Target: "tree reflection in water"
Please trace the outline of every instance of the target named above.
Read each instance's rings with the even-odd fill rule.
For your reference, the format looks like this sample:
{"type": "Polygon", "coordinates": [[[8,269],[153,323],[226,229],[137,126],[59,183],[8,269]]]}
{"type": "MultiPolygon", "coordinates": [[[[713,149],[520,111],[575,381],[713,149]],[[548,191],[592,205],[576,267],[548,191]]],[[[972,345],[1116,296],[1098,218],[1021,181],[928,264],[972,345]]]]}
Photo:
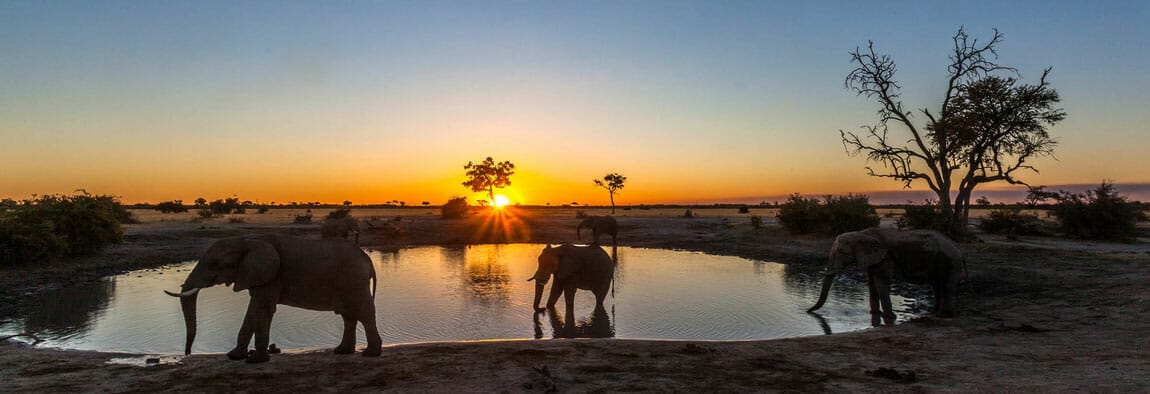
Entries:
{"type": "Polygon", "coordinates": [[[68,337],[89,332],[93,323],[108,306],[117,286],[114,278],[106,278],[95,283],[75,285],[57,289],[29,299],[19,307],[23,316],[23,332],[36,333],[46,332],[55,337],[68,337]]]}

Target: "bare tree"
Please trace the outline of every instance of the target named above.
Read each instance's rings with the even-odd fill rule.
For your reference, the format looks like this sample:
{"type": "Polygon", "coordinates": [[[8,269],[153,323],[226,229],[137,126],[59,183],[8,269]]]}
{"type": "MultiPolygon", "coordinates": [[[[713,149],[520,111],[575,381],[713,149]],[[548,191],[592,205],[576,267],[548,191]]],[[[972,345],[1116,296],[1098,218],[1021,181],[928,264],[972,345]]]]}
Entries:
{"type": "Polygon", "coordinates": [[[1037,85],[1020,84],[1017,78],[993,75],[999,73],[1018,74],[1016,69],[997,64],[996,45],[1002,41],[1003,35],[995,29],[993,39],[983,44],[967,35],[962,27],[954,36],[945,92],[937,113],[925,108],[918,110],[926,121],[921,125],[915,121],[913,112],[906,109],[900,97],[900,86],[895,77],[896,65],[889,55],[876,53],[873,41],[864,49],[858,48],[850,54],[857,67],[846,76],[845,86],[859,95],[879,102],[878,125],[863,126],[860,133],[839,130],[842,141],[849,155],[865,154],[868,160],[883,165],[879,170],[867,165],[868,176],[897,179],[908,189],[915,181],[923,181],[937,196],[941,215],[939,227],[952,236],[960,235],[966,228],[972,191],[980,184],[999,181],[1020,185],[1027,185],[1015,175],[1020,170],[1038,171],[1028,163],[1034,158],[1052,155],[1055,142],[1045,129],[1065,119],[1065,111],[1054,106],[1061,99],[1047,81],[1051,68],[1046,68],[1037,85]],[[909,138],[893,137],[889,133],[892,122],[909,133],[909,138]]]}
{"type": "Polygon", "coordinates": [[[514,174],[514,164],[508,161],[499,162],[497,165],[491,157],[487,157],[483,162],[477,163],[468,162],[464,167],[468,180],[462,183],[463,186],[467,186],[474,192],[487,192],[490,203],[494,204],[494,189],[499,188],[503,188],[511,185],[510,176],[514,174]]]}
{"type": "Polygon", "coordinates": [[[612,208],[612,214],[615,214],[615,209],[614,194],[619,190],[624,188],[624,184],[627,178],[617,173],[608,173],[602,180],[598,179],[593,180],[594,184],[599,187],[606,189],[609,193],[610,200],[612,208]]]}

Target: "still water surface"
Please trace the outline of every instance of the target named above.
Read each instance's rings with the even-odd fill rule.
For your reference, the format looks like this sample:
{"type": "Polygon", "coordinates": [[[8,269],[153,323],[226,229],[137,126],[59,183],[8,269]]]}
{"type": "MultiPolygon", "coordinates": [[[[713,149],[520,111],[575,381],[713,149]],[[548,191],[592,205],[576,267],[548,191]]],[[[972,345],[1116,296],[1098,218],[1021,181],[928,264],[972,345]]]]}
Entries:
{"type": "MultiPolygon", "coordinates": [[[[594,314],[594,296],[581,290],[575,299],[578,336],[628,338],[730,340],[763,339],[825,334],[867,328],[870,322],[864,284],[836,284],[821,317],[804,312],[818,297],[820,275],[788,265],[692,252],[621,247],[617,251],[618,264],[613,292],[604,302],[606,313],[594,314]]],[[[376,301],[379,325],[385,344],[439,341],[529,338],[551,338],[560,332],[563,313],[532,314],[531,305],[535,283],[525,281],[533,275],[542,244],[506,244],[463,247],[418,247],[391,253],[368,251],[376,267],[379,283],[376,301]]],[[[194,263],[189,262],[158,269],[138,271],[107,278],[100,283],[46,292],[29,301],[20,318],[0,323],[0,333],[29,332],[44,340],[41,345],[75,349],[148,353],[182,353],[184,330],[178,300],[162,294],[163,289],[176,290],[194,263]]],[[[193,352],[226,352],[232,348],[247,305],[248,295],[219,286],[200,291],[198,306],[199,331],[193,352]]],[[[272,325],[271,342],[284,349],[334,347],[339,341],[343,320],[330,312],[316,312],[280,305],[272,325]]],[[[908,301],[894,296],[895,306],[908,301]]]]}

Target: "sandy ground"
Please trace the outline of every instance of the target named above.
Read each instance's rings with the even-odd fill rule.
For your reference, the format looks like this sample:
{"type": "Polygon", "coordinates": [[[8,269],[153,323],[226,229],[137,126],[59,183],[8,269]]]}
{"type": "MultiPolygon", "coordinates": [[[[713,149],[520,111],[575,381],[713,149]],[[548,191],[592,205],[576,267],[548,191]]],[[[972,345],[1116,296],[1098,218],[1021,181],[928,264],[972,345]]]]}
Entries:
{"type": "MultiPolygon", "coordinates": [[[[970,283],[959,295],[959,317],[948,319],[923,318],[900,325],[834,335],[776,340],[726,342],[593,339],[472,342],[387,346],[383,357],[336,356],[327,351],[274,355],[271,362],[255,365],[229,361],[222,355],[197,355],[151,367],[108,364],[109,359],[134,355],[42,349],[4,340],[0,349],[0,390],[25,392],[44,391],[194,391],[511,391],[1049,391],[1132,392],[1150,388],[1150,244],[1085,243],[1047,238],[1024,238],[1018,242],[984,235],[983,242],[962,245],[969,261],[970,283]]],[[[137,213],[144,223],[128,226],[125,242],[102,255],[73,262],[68,269],[12,269],[0,271],[0,315],[15,313],[23,296],[45,289],[93,279],[114,272],[195,258],[212,240],[224,236],[273,232],[318,237],[318,225],[288,225],[301,210],[242,215],[241,223],[222,219],[191,223],[192,214],[137,213]]],[[[822,265],[831,240],[824,237],[789,236],[781,231],[765,209],[739,214],[733,209],[700,209],[694,219],[682,218],[682,210],[620,210],[620,245],[681,249],[795,264],[822,265]],[[764,216],[767,226],[757,231],[749,226],[751,214],[764,216]]],[[[371,223],[363,228],[361,245],[384,249],[418,245],[499,242],[573,242],[576,208],[524,209],[497,216],[478,215],[465,220],[441,221],[432,209],[356,210],[352,214],[371,223]]]]}

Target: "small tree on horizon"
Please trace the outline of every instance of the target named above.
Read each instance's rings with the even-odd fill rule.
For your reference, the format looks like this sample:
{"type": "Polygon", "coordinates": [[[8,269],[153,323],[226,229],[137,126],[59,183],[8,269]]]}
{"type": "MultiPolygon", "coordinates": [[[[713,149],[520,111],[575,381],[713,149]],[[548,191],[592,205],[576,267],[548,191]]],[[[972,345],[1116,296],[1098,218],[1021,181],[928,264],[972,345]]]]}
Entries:
{"type": "Polygon", "coordinates": [[[954,36],[944,94],[937,113],[923,107],[918,111],[926,120],[921,123],[913,118],[915,112],[906,108],[901,100],[900,85],[895,78],[896,65],[889,55],[876,53],[873,41],[864,49],[857,48],[850,54],[856,66],[846,77],[845,86],[859,95],[878,102],[879,123],[874,126],[863,126],[861,134],[840,130],[841,139],[849,155],[865,154],[868,161],[879,163],[883,168],[866,167],[869,176],[897,179],[908,189],[916,181],[924,182],[937,196],[941,230],[954,237],[964,234],[969,215],[972,192],[980,184],[1002,181],[1017,185],[1027,184],[1016,176],[1019,170],[1038,171],[1029,163],[1032,159],[1052,155],[1056,142],[1045,130],[1066,118],[1066,112],[1054,106],[1061,100],[1047,80],[1051,68],[1045,69],[1037,85],[1022,84],[1016,78],[993,75],[997,73],[1018,74],[1016,69],[996,64],[996,46],[1004,38],[997,30],[986,44],[971,39],[961,27],[954,36]],[[890,136],[888,126],[893,123],[910,135],[890,136]],[[958,193],[952,198],[951,191],[956,189],[958,193]]]}
{"type": "Polygon", "coordinates": [[[504,188],[511,185],[510,176],[514,174],[515,165],[508,161],[496,163],[492,157],[487,157],[485,160],[479,163],[468,162],[464,167],[468,180],[462,183],[463,186],[469,187],[472,192],[487,192],[490,203],[494,204],[494,190],[498,188],[504,188]]]}
{"type": "Polygon", "coordinates": [[[610,173],[605,175],[602,180],[598,179],[593,180],[594,184],[599,187],[606,189],[608,191],[612,209],[610,213],[615,214],[615,207],[614,196],[617,191],[623,189],[626,177],[616,173],[610,173]]]}

